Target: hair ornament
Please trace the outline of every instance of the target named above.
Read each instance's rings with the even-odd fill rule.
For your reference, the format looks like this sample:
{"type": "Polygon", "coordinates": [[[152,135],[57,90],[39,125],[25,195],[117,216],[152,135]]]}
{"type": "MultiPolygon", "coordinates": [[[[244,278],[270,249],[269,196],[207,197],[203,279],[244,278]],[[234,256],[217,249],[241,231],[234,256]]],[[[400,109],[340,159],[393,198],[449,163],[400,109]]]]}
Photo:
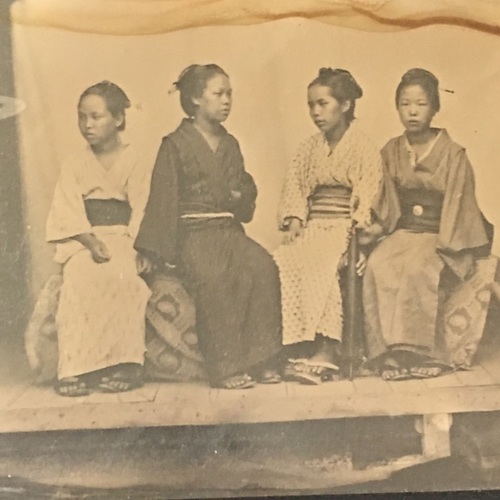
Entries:
{"type": "Polygon", "coordinates": [[[169,90],[168,91],[168,95],[174,94],[175,92],[179,91],[178,81],[174,81],[176,82],[173,82],[169,90]]]}

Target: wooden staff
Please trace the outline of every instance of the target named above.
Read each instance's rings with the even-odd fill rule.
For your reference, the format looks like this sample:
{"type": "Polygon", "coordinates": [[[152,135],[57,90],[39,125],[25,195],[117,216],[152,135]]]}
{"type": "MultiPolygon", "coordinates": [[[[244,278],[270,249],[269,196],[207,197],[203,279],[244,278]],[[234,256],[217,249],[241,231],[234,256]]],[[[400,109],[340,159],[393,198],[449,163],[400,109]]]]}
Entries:
{"type": "Polygon", "coordinates": [[[345,323],[343,343],[343,375],[351,381],[353,378],[355,366],[359,360],[358,352],[360,347],[360,334],[362,326],[361,280],[357,273],[356,266],[359,259],[358,232],[354,222],[351,228],[350,242],[348,249],[348,257],[346,283],[346,293],[345,298],[346,302],[345,311],[345,323]]]}

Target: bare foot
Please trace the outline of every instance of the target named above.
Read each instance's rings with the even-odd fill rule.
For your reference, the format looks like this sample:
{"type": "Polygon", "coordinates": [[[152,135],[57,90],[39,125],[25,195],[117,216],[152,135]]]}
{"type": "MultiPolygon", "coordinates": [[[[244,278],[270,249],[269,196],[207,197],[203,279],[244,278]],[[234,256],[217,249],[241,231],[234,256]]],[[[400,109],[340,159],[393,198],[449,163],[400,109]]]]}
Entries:
{"type": "Polygon", "coordinates": [[[436,366],[415,366],[410,368],[410,372],[413,377],[418,378],[432,378],[440,376],[443,372],[443,368],[436,366]]]}
{"type": "Polygon", "coordinates": [[[339,369],[338,365],[338,361],[340,357],[340,350],[341,346],[340,342],[335,340],[324,337],[321,337],[316,340],[318,347],[314,355],[309,358],[307,363],[311,372],[318,375],[322,375],[326,369],[334,370],[334,371],[339,369]]]}

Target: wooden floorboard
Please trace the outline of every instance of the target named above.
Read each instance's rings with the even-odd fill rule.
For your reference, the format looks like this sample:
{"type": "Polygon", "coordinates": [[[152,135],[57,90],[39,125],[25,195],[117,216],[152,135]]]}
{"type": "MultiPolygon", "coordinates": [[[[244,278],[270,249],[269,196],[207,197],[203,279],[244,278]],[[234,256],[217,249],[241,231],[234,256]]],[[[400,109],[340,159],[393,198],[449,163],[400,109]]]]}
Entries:
{"type": "Polygon", "coordinates": [[[102,429],[130,427],[192,425],[212,425],[232,423],[288,422],[302,420],[450,413],[500,411],[500,349],[493,352],[489,351],[471,371],[460,371],[431,379],[388,382],[374,376],[325,383],[318,386],[308,386],[290,382],[274,385],[261,385],[249,390],[227,390],[210,388],[206,383],[150,383],[129,393],[115,394],[94,393],[84,398],[66,398],[58,396],[51,386],[41,387],[18,382],[0,388],[0,432],[14,432],[77,429],[102,429]]]}
{"type": "Polygon", "coordinates": [[[0,432],[32,431],[74,429],[101,429],[125,427],[188,425],[211,425],[229,423],[287,422],[299,420],[342,418],[472,412],[500,410],[500,386],[496,385],[448,387],[429,389],[422,383],[417,387],[409,382],[399,382],[397,391],[383,392],[364,392],[355,390],[358,383],[346,381],[328,383],[314,388],[295,384],[271,386],[243,391],[220,391],[214,400],[211,396],[211,389],[206,386],[184,384],[182,388],[170,383],[147,387],[145,394],[156,394],[153,401],[136,400],[128,402],[116,402],[113,395],[103,395],[92,402],[87,398],[71,398],[53,397],[50,389],[31,388],[7,408],[0,409],[0,432]],[[293,396],[286,388],[294,390],[293,396]]]}
{"type": "Polygon", "coordinates": [[[471,370],[467,370],[457,371],[456,374],[457,378],[465,385],[470,386],[474,386],[495,385],[496,383],[494,379],[491,376],[482,366],[476,365],[471,370]]]}
{"type": "Polygon", "coordinates": [[[391,387],[388,382],[384,381],[379,377],[372,376],[366,377],[354,378],[353,382],[356,392],[361,393],[374,393],[383,395],[384,394],[392,391],[391,387]]]}
{"type": "Polygon", "coordinates": [[[424,379],[423,381],[426,387],[430,389],[444,388],[455,387],[460,387],[465,384],[458,378],[456,373],[453,372],[448,374],[438,377],[428,379],[424,379]]]}
{"type": "Polygon", "coordinates": [[[391,389],[396,393],[405,392],[412,391],[410,392],[421,391],[425,391],[427,388],[424,383],[422,379],[411,379],[404,381],[389,381],[387,382],[391,389]]]}

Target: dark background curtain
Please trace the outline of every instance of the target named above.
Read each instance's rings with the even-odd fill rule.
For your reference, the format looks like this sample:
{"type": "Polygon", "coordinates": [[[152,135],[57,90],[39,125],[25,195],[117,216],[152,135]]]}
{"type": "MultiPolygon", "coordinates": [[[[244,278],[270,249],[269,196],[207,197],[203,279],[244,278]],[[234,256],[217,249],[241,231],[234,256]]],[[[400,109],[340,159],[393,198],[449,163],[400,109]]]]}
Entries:
{"type": "MultiPolygon", "coordinates": [[[[13,359],[13,354],[22,354],[23,333],[30,307],[27,282],[27,250],[22,209],[21,169],[19,164],[18,141],[16,130],[16,115],[5,119],[0,119],[0,346],[2,355],[0,361],[13,359]]],[[[9,10],[12,0],[0,0],[0,96],[15,97],[11,32],[9,10]]]]}

